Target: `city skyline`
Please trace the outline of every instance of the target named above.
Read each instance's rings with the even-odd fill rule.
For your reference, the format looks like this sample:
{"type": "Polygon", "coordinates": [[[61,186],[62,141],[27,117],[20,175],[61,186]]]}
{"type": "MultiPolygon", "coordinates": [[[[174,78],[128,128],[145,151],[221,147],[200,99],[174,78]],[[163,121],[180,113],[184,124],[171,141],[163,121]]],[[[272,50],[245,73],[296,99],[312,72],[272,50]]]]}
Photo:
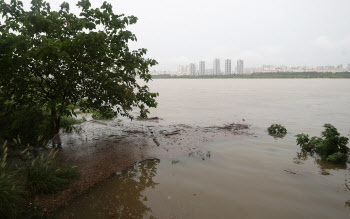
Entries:
{"type": "MultiPolygon", "coordinates": [[[[111,2],[114,11],[121,14],[138,16],[138,23],[127,28],[137,35],[138,41],[131,43],[131,49],[148,48],[148,57],[156,59],[160,65],[153,66],[152,70],[166,70],[170,71],[176,69],[178,65],[186,65],[190,63],[196,63],[200,60],[210,63],[214,57],[223,60],[228,58],[232,60],[243,59],[248,67],[258,67],[264,64],[295,66],[310,66],[347,64],[350,59],[350,30],[348,29],[350,18],[348,11],[350,4],[350,0],[310,0],[306,1],[298,0],[277,1],[273,0],[219,0],[215,1],[205,0],[181,0],[175,1],[153,0],[146,1],[138,0],[131,1],[125,0],[116,0],[111,2]]],[[[48,0],[53,10],[59,9],[60,1],[48,0]]],[[[90,1],[93,7],[98,7],[102,4],[103,0],[90,1]]],[[[77,11],[76,2],[69,5],[73,13],[77,11]]],[[[30,1],[24,1],[25,8],[30,8],[30,1]]]]}
{"type": "Polygon", "coordinates": [[[196,62],[190,63],[186,65],[178,65],[176,70],[152,70],[151,73],[156,74],[161,74],[184,75],[217,75],[240,74],[262,73],[269,72],[350,72],[350,62],[346,64],[329,65],[309,66],[295,66],[277,65],[265,64],[258,67],[246,67],[245,60],[239,59],[235,60],[236,65],[233,65],[231,59],[225,59],[223,64],[220,59],[214,58],[211,62],[207,62],[213,64],[208,66],[206,61],[199,61],[198,64],[196,62]],[[213,69],[217,69],[216,71],[213,69]]]}

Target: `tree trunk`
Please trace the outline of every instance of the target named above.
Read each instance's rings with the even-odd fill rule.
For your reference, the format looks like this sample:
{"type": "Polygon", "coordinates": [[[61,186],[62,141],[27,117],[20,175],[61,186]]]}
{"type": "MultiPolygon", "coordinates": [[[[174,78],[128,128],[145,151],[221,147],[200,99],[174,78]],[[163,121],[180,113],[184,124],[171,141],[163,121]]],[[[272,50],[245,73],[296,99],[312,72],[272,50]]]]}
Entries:
{"type": "Polygon", "coordinates": [[[55,109],[54,106],[51,110],[51,129],[54,135],[59,134],[61,118],[61,116],[57,115],[56,107],[55,109]]]}

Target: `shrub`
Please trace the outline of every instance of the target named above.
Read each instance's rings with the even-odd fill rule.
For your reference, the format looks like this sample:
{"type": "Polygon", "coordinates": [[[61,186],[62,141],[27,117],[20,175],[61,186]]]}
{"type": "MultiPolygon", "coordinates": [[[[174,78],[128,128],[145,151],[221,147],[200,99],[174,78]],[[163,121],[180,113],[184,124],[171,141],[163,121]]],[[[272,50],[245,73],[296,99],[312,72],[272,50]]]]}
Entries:
{"type": "Polygon", "coordinates": [[[347,162],[348,158],[347,154],[339,152],[337,152],[333,154],[328,156],[327,159],[327,161],[334,163],[343,164],[347,162]]]}
{"type": "Polygon", "coordinates": [[[112,110],[107,110],[103,112],[101,111],[93,111],[93,113],[92,118],[98,120],[110,120],[116,117],[116,113],[112,110]]]}
{"type": "Polygon", "coordinates": [[[42,109],[33,107],[34,108],[23,107],[20,109],[13,109],[13,106],[7,106],[4,113],[0,114],[0,130],[1,128],[0,138],[8,140],[17,139],[19,136],[23,145],[28,145],[26,144],[35,145],[36,141],[39,136],[44,136],[45,139],[49,139],[51,136],[51,131],[49,128],[50,124],[49,117],[42,109]]]}
{"type": "Polygon", "coordinates": [[[337,152],[341,152],[342,153],[347,154],[349,149],[346,145],[348,144],[348,138],[341,136],[340,135],[336,128],[330,124],[326,124],[324,125],[325,129],[322,133],[323,140],[320,143],[316,148],[316,152],[322,156],[327,157],[337,152]]]}
{"type": "Polygon", "coordinates": [[[335,127],[330,124],[324,124],[325,129],[322,133],[322,138],[316,137],[312,137],[310,140],[309,135],[305,134],[301,134],[297,135],[297,144],[304,150],[308,152],[314,152],[314,151],[318,154],[323,158],[330,162],[341,164],[346,163],[348,159],[348,155],[349,149],[347,146],[349,140],[347,137],[341,136],[335,127]]]}
{"type": "Polygon", "coordinates": [[[271,135],[278,136],[282,136],[286,135],[287,131],[287,129],[283,126],[279,124],[272,124],[268,129],[268,133],[271,135]]]}
{"type": "Polygon", "coordinates": [[[66,185],[79,176],[78,170],[74,167],[64,167],[60,168],[55,165],[52,161],[58,151],[54,152],[53,149],[50,154],[46,157],[42,156],[31,161],[27,163],[26,167],[24,169],[25,179],[25,183],[27,190],[34,194],[45,194],[54,193],[64,188],[66,185]]]}
{"type": "Polygon", "coordinates": [[[297,135],[297,145],[301,145],[300,146],[304,151],[309,152],[314,152],[317,145],[319,145],[322,140],[321,138],[315,136],[310,139],[308,134],[304,134],[302,133],[297,135]]]}

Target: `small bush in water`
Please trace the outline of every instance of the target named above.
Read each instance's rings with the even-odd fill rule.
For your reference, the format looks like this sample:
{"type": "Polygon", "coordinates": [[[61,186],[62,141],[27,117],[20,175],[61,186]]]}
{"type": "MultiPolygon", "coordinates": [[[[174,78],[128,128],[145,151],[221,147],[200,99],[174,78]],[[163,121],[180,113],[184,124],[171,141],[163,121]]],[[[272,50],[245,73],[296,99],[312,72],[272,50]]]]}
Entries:
{"type": "Polygon", "coordinates": [[[297,135],[297,145],[301,145],[299,146],[305,151],[310,152],[314,152],[316,148],[317,144],[318,146],[322,140],[322,139],[318,137],[314,137],[310,138],[308,134],[304,134],[302,133],[297,135]]]}
{"type": "Polygon", "coordinates": [[[268,132],[270,135],[281,136],[285,135],[287,133],[287,129],[283,126],[279,124],[273,124],[268,128],[268,132]]]}
{"type": "Polygon", "coordinates": [[[309,135],[305,134],[301,134],[297,135],[297,144],[304,150],[308,152],[315,152],[328,161],[334,163],[343,164],[347,162],[349,149],[347,146],[349,140],[347,137],[341,136],[335,127],[330,124],[324,124],[325,129],[322,133],[322,138],[316,137],[312,137],[310,140],[309,135]]]}
{"type": "Polygon", "coordinates": [[[324,125],[325,129],[326,130],[322,132],[322,136],[323,140],[320,143],[316,148],[316,152],[322,156],[327,157],[337,152],[339,152],[347,154],[349,150],[350,149],[346,146],[348,143],[349,139],[346,137],[340,136],[340,134],[335,127],[330,124],[326,124],[324,125]]]}
{"type": "Polygon", "coordinates": [[[348,158],[347,154],[339,152],[337,152],[333,154],[328,156],[327,159],[327,161],[334,163],[336,163],[343,164],[347,162],[348,158]]]}

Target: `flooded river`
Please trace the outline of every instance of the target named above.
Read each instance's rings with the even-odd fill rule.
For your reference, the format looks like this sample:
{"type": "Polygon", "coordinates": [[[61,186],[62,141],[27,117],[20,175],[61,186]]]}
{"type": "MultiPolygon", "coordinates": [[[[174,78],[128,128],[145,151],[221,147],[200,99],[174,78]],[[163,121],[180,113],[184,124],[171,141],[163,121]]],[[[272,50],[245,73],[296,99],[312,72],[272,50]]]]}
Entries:
{"type": "Polygon", "coordinates": [[[123,218],[350,218],[350,171],[348,166],[336,166],[323,162],[317,156],[305,155],[295,143],[295,135],[303,132],[319,136],[324,123],[332,123],[342,135],[350,137],[350,80],[314,79],[305,80],[297,79],[281,79],[189,80],[178,80],[155,80],[150,85],[151,89],[160,93],[158,108],[151,111],[151,116],[157,116],[163,119],[160,123],[175,124],[185,124],[196,126],[220,125],[225,123],[236,122],[250,124],[253,135],[228,137],[213,141],[208,141],[191,152],[173,156],[159,157],[134,164],[84,194],[56,213],[55,218],[104,218],[108,217],[123,218]],[[266,134],[266,127],[273,123],[280,123],[286,126],[288,133],[283,139],[276,139],[266,134]]]}

